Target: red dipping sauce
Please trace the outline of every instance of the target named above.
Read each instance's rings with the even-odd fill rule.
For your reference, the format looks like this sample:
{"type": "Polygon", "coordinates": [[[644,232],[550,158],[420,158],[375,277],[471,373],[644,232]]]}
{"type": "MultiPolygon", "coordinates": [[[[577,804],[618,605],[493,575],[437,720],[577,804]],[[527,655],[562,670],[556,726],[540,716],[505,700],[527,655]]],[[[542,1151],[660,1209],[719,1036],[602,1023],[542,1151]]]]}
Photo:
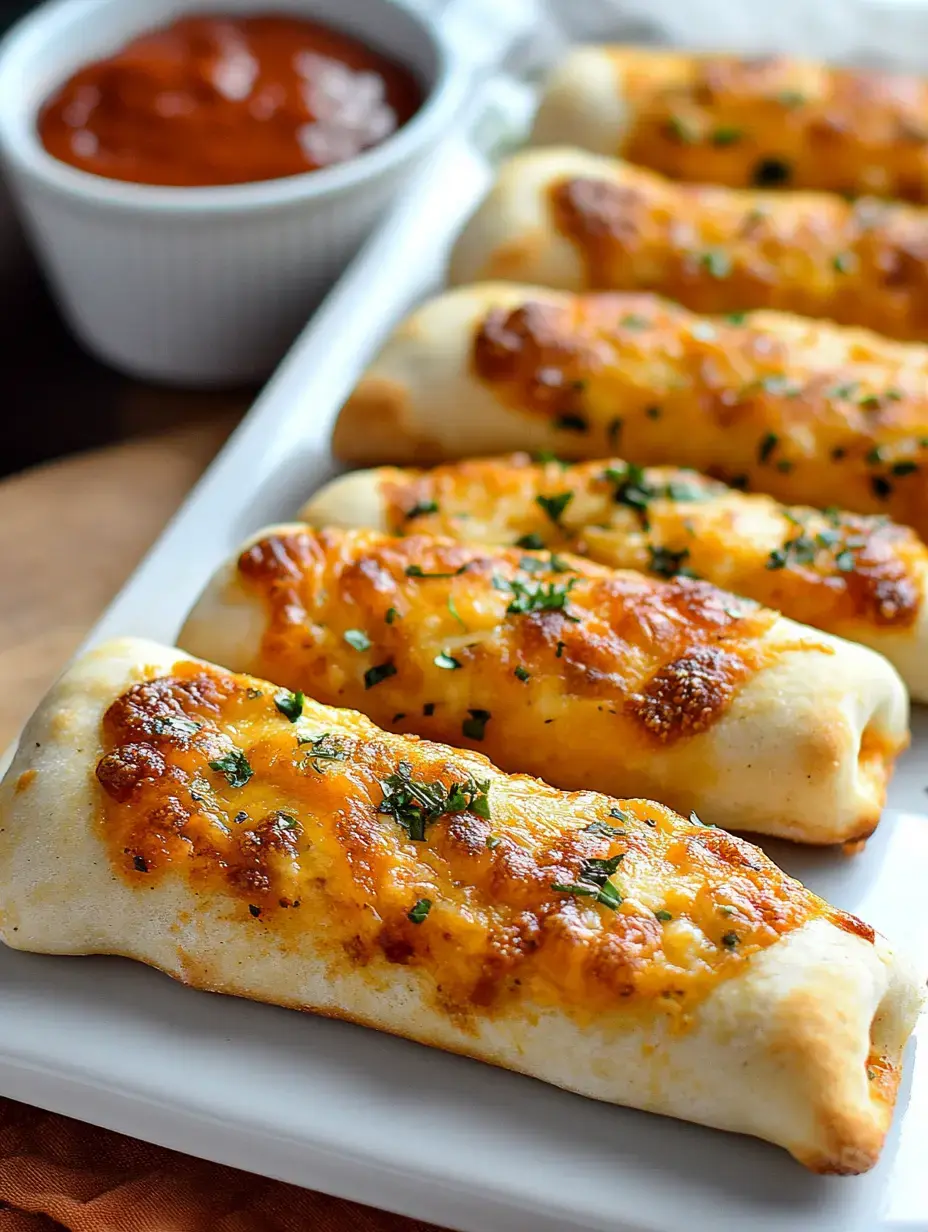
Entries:
{"type": "Polygon", "coordinates": [[[204,16],[185,17],[167,27],[137,38],[113,56],[82,68],[44,105],[37,125],[44,148],[58,159],[98,176],[153,185],[214,186],[269,180],[307,172],[348,160],[383,141],[411,118],[423,102],[422,90],[410,71],[345,34],[304,19],[281,15],[246,17],[204,16]]]}

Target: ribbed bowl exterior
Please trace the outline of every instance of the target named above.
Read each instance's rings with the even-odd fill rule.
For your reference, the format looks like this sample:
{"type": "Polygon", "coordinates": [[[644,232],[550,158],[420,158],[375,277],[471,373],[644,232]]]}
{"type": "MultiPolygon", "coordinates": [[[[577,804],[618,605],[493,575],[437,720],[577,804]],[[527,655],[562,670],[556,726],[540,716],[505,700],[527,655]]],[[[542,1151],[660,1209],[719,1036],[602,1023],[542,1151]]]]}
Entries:
{"type": "Polygon", "coordinates": [[[84,345],[108,364],[137,378],[189,385],[223,385],[251,381],[265,376],[279,361],[321,297],[379,219],[416,162],[416,157],[337,195],[294,201],[273,209],[202,215],[95,210],[29,175],[13,172],[11,180],[25,224],[66,320],[84,345]]]}

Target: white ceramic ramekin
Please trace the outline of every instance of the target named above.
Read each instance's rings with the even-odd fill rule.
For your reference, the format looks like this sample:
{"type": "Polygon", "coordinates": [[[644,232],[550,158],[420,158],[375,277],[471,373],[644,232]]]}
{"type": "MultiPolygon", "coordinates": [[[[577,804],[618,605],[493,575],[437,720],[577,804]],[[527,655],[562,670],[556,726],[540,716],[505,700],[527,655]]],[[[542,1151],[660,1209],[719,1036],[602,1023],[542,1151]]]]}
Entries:
{"type": "Polygon", "coordinates": [[[378,219],[401,183],[447,130],[466,94],[468,64],[453,54],[438,26],[420,11],[386,0],[167,0],[53,0],[16,25],[0,46],[0,156],[23,221],[70,326],[88,349],[118,369],[140,378],[189,385],[228,384],[256,379],[270,371],[305,322],[308,313],[378,219]],[[383,144],[342,165],[286,179],[217,188],[165,188],[112,181],[80,171],[49,156],[36,135],[36,116],[46,97],[79,66],[110,53],[136,35],[184,12],[296,12],[340,28],[402,61],[419,76],[428,93],[418,115],[383,144]]]}

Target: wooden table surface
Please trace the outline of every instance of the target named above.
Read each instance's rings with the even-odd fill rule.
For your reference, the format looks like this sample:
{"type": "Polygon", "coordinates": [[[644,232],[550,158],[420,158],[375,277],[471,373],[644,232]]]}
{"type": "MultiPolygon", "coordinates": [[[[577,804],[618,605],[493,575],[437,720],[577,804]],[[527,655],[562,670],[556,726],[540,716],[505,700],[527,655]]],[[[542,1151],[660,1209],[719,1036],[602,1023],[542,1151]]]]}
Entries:
{"type": "Polygon", "coordinates": [[[230,432],[240,414],[240,408],[227,409],[204,422],[149,439],[136,440],[51,463],[0,482],[0,670],[5,687],[0,693],[0,751],[15,734],[99,615],[138,562],[230,432]]]}

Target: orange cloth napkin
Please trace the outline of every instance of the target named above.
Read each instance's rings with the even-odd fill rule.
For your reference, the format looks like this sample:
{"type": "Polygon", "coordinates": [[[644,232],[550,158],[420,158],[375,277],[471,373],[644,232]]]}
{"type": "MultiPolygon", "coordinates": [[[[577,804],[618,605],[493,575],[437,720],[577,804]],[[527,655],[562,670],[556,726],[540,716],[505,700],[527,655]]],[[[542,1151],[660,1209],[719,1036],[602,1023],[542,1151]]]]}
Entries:
{"type": "Polygon", "coordinates": [[[0,1232],[186,1232],[412,1232],[438,1232],[431,1226],[210,1163],[0,1098],[0,1232]]]}

